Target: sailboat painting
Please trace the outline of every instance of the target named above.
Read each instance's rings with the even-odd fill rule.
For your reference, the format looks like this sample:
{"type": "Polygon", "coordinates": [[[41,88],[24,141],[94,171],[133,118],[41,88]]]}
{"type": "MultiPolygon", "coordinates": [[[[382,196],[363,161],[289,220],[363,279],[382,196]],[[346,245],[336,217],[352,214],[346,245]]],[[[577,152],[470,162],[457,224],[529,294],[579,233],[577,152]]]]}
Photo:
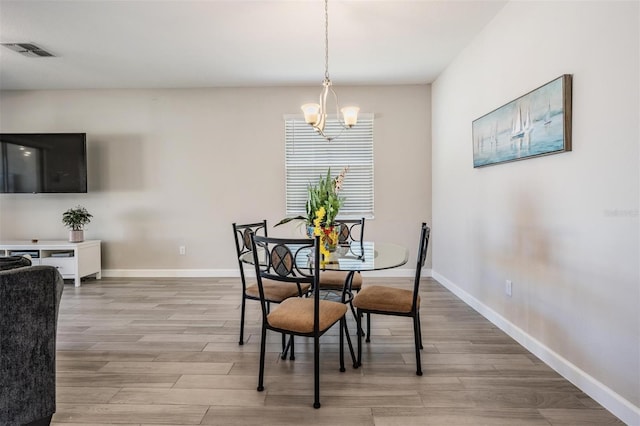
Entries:
{"type": "Polygon", "coordinates": [[[473,145],[473,164],[475,168],[562,152],[571,151],[572,75],[565,74],[473,121],[472,125],[473,145]]]}

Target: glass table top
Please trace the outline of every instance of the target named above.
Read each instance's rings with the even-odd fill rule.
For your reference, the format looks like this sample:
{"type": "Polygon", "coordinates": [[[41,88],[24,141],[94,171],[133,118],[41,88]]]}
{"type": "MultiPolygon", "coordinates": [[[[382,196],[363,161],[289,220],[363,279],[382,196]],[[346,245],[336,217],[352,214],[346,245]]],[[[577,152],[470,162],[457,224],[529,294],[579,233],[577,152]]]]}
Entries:
{"type": "MultiPolygon", "coordinates": [[[[326,270],[355,271],[369,271],[395,268],[406,264],[408,260],[408,250],[404,247],[391,243],[383,243],[366,241],[361,244],[355,241],[348,246],[338,246],[326,262],[321,262],[321,269],[326,270]]],[[[304,249],[297,251],[295,247],[291,247],[291,251],[295,254],[296,264],[301,268],[308,267],[310,261],[309,256],[311,249],[304,249]]],[[[243,254],[240,258],[243,262],[253,264],[253,254],[250,252],[243,254]]],[[[259,259],[264,256],[257,255],[259,259]]]]}

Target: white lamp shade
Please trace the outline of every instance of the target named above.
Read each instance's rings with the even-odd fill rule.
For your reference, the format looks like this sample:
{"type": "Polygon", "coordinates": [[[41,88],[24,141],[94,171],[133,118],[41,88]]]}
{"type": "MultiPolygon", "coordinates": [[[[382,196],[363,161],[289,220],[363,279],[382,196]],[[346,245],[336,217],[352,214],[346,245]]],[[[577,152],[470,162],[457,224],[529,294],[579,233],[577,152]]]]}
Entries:
{"type": "Polygon", "coordinates": [[[301,106],[301,108],[304,114],[305,122],[308,124],[315,125],[319,120],[320,108],[319,104],[312,103],[308,103],[301,106]]]}
{"type": "Polygon", "coordinates": [[[344,124],[350,127],[356,124],[357,123],[357,119],[358,113],[360,109],[361,108],[353,106],[349,106],[341,109],[343,116],[344,124]]]}

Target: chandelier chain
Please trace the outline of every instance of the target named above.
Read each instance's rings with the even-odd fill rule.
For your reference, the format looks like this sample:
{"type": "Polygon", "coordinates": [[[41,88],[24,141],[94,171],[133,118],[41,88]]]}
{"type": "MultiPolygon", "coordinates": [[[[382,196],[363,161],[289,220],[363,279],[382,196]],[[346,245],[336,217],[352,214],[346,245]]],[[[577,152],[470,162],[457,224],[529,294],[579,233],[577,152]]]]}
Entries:
{"type": "Polygon", "coordinates": [[[303,110],[306,123],[312,126],[317,132],[320,135],[330,142],[340,136],[344,130],[352,128],[357,122],[357,115],[360,107],[351,106],[340,109],[338,103],[337,95],[332,86],[329,75],[329,31],[328,0],[324,0],[325,24],[325,72],[322,90],[320,96],[319,103],[310,103],[302,105],[301,109],[303,110]],[[327,135],[324,130],[328,118],[327,103],[328,97],[332,97],[335,103],[336,113],[336,121],[340,126],[340,130],[338,134],[334,136],[327,135]],[[341,111],[344,117],[341,120],[340,113],[341,111]]]}
{"type": "Polygon", "coordinates": [[[328,0],[325,0],[325,80],[329,81],[329,73],[328,68],[329,54],[328,45],[329,47],[328,26],[328,0]]]}

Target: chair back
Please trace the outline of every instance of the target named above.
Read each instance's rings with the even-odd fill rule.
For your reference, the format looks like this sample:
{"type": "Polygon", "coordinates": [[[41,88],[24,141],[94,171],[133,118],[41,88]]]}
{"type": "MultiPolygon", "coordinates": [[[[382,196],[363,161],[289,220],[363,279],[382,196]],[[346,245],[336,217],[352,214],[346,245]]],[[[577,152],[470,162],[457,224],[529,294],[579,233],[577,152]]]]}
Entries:
{"type": "MultiPolygon", "coordinates": [[[[263,279],[286,282],[303,283],[309,283],[312,289],[317,289],[320,266],[320,253],[319,248],[320,240],[317,236],[312,239],[272,238],[259,236],[252,233],[250,236],[257,281],[264,321],[267,321],[266,317],[269,311],[266,304],[263,286],[263,279]]],[[[319,319],[319,292],[314,290],[314,331],[318,333],[319,319]]]]}
{"type": "Polygon", "coordinates": [[[251,234],[261,234],[266,237],[268,235],[267,230],[267,220],[262,220],[264,221],[247,224],[238,224],[234,223],[232,224],[233,228],[236,250],[243,291],[246,289],[246,284],[244,270],[244,264],[240,259],[241,256],[251,250],[251,234]]]}
{"type": "Polygon", "coordinates": [[[363,240],[365,221],[364,217],[360,219],[336,219],[335,221],[338,226],[340,226],[338,237],[339,244],[347,244],[355,241],[358,242],[362,242],[363,240]]]}
{"type": "Polygon", "coordinates": [[[416,311],[417,301],[421,276],[421,271],[424,266],[428,249],[428,245],[430,234],[430,229],[428,225],[423,222],[421,226],[421,230],[418,250],[414,286],[412,306],[412,311],[416,311]]]}

